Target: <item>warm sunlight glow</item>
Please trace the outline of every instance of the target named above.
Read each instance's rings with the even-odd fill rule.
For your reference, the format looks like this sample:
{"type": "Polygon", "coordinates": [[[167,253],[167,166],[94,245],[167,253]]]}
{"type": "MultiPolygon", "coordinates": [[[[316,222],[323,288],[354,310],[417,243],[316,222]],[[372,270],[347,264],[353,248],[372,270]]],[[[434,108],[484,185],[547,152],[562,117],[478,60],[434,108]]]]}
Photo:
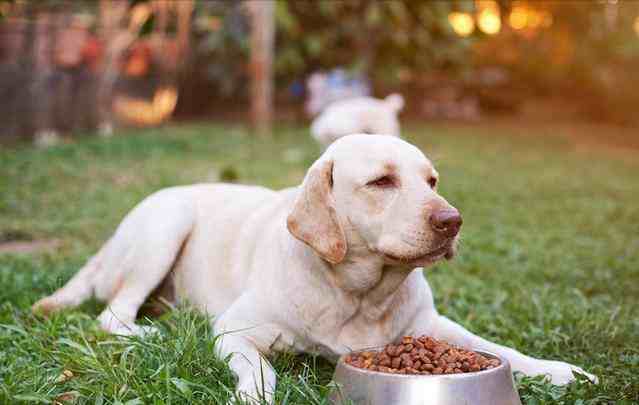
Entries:
{"type": "Polygon", "coordinates": [[[551,13],[547,11],[543,12],[542,13],[542,27],[547,28],[551,26],[552,26],[554,19],[553,21],[553,17],[551,13]]]}
{"type": "Polygon", "coordinates": [[[162,88],[156,91],[153,100],[153,106],[155,110],[156,115],[162,118],[162,120],[167,118],[171,114],[175,108],[177,101],[178,94],[176,89],[172,87],[165,87],[167,88],[162,88]]]}
{"type": "Polygon", "coordinates": [[[496,1],[494,0],[476,0],[475,3],[476,9],[480,12],[489,9],[494,11],[498,11],[499,7],[496,1]]]}
{"type": "Polygon", "coordinates": [[[497,34],[501,28],[501,21],[499,11],[494,9],[486,9],[481,11],[478,17],[478,21],[477,26],[485,33],[491,35],[497,34]]]}
{"type": "Polygon", "coordinates": [[[475,26],[474,21],[471,15],[467,13],[457,12],[453,12],[449,14],[448,19],[454,31],[459,35],[464,37],[470,35],[474,30],[475,26]]]}
{"type": "Polygon", "coordinates": [[[525,7],[519,6],[515,6],[512,11],[509,17],[509,22],[511,27],[516,30],[520,30],[526,27],[527,23],[527,11],[525,7]]]}
{"type": "Polygon", "coordinates": [[[639,16],[637,16],[634,21],[634,23],[633,27],[636,34],[639,35],[639,16]]]}
{"type": "Polygon", "coordinates": [[[113,105],[114,110],[119,117],[129,123],[141,126],[148,126],[157,125],[169,119],[175,108],[178,97],[178,93],[176,89],[171,87],[157,89],[152,101],[124,96],[116,96],[113,105]]]}
{"type": "Polygon", "coordinates": [[[142,3],[138,3],[131,11],[131,18],[130,22],[132,27],[141,27],[150,17],[152,12],[151,8],[148,4],[142,3]]]}
{"type": "Polygon", "coordinates": [[[547,28],[553,25],[553,16],[551,12],[547,10],[535,10],[526,5],[519,4],[514,5],[508,19],[509,25],[515,30],[522,30],[526,29],[531,30],[535,30],[541,27],[547,28]]]}
{"type": "Polygon", "coordinates": [[[537,29],[538,28],[542,25],[543,21],[543,15],[536,11],[534,12],[529,13],[528,18],[527,24],[529,28],[533,29],[537,29]]]}

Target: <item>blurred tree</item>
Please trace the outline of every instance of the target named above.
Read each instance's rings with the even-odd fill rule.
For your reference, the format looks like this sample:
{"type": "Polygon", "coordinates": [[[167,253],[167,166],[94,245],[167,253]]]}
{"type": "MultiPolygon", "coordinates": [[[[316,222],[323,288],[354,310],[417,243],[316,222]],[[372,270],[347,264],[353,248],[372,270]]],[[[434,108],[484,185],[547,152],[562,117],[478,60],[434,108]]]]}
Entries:
{"type": "MultiPolygon", "coordinates": [[[[472,39],[461,39],[455,35],[447,20],[449,11],[472,9],[472,2],[464,1],[436,2],[415,2],[407,0],[380,2],[369,0],[347,1],[288,2],[277,1],[275,7],[276,34],[275,77],[277,88],[284,89],[292,82],[301,79],[314,70],[335,68],[339,66],[366,73],[374,82],[393,85],[414,72],[437,69],[445,69],[452,74],[463,71],[469,65],[468,53],[471,49],[472,39]]],[[[247,95],[248,19],[237,3],[214,1],[197,3],[195,25],[196,47],[194,57],[194,76],[211,83],[209,88],[213,94],[246,100],[247,95]]]]}
{"type": "MultiPolygon", "coordinates": [[[[639,102],[639,93],[629,83],[636,77],[639,55],[639,24],[639,1],[467,0],[420,2],[408,0],[290,1],[276,0],[274,13],[276,26],[274,63],[275,93],[280,101],[294,82],[299,97],[302,81],[313,71],[343,67],[368,76],[378,93],[385,93],[391,88],[414,94],[416,101],[432,93],[428,90],[438,86],[449,86],[443,92],[453,99],[464,93],[484,97],[478,89],[486,83],[484,71],[501,72],[501,77],[509,77],[508,86],[487,89],[501,98],[496,104],[511,110],[526,96],[571,95],[575,104],[581,104],[587,116],[622,121],[636,116],[631,108],[639,102]],[[481,24],[482,9],[497,7],[499,12],[481,24]],[[453,29],[452,12],[468,25],[453,29]]],[[[49,18],[43,10],[72,10],[68,14],[101,15],[97,21],[97,37],[83,51],[95,74],[100,74],[101,104],[108,112],[110,86],[117,80],[160,79],[160,83],[174,86],[179,77],[180,102],[177,107],[182,113],[211,114],[211,99],[218,103],[215,110],[245,112],[250,98],[250,19],[243,2],[147,0],[79,1],[60,0],[20,1],[0,0],[0,55],[5,76],[29,81],[34,73],[47,71],[46,62],[36,60],[38,44],[47,44],[46,35],[38,43],[36,25],[28,22],[41,15],[43,21],[49,18]],[[134,11],[147,9],[149,4],[152,11],[147,19],[133,17],[134,11]],[[125,16],[109,16],[117,11],[125,16]]],[[[15,99],[16,86],[0,86],[6,100],[15,99]]],[[[61,58],[70,61],[78,56],[72,52],[61,58]]],[[[16,103],[6,110],[27,110],[16,103]]]]}
{"type": "Polygon", "coordinates": [[[211,1],[204,2],[198,1],[195,5],[191,36],[193,45],[190,50],[181,83],[181,99],[176,112],[185,115],[197,115],[210,113],[212,99],[222,103],[227,111],[232,110],[238,101],[246,102],[248,98],[249,23],[241,2],[211,1]]]}
{"type": "Polygon", "coordinates": [[[270,135],[273,109],[273,83],[272,68],[274,53],[274,34],[275,30],[273,13],[275,4],[273,0],[251,0],[246,3],[251,17],[251,91],[251,119],[257,133],[261,135],[270,135]]]}
{"type": "Polygon", "coordinates": [[[448,15],[451,11],[472,8],[472,2],[464,1],[436,2],[417,2],[404,0],[384,2],[364,0],[345,2],[278,2],[276,12],[278,30],[276,70],[280,81],[298,77],[317,69],[327,69],[343,66],[365,73],[376,83],[397,84],[403,75],[416,71],[447,69],[452,75],[468,65],[467,57],[472,40],[460,38],[455,35],[448,22],[448,15]]]}
{"type": "MultiPolygon", "coordinates": [[[[484,83],[480,69],[497,67],[505,71],[515,92],[500,101],[501,109],[527,96],[562,91],[574,93],[579,101],[594,100],[591,115],[609,116],[609,110],[621,112],[638,93],[622,83],[635,73],[639,42],[632,25],[639,14],[639,1],[553,1],[469,0],[418,2],[407,0],[385,1],[364,0],[307,2],[279,0],[275,6],[276,34],[275,73],[276,89],[283,90],[316,70],[342,67],[367,75],[380,93],[391,87],[423,94],[425,89],[447,80],[473,92],[484,83]],[[474,25],[464,36],[452,29],[450,15],[454,12],[460,13],[474,25]],[[482,8],[498,7],[500,13],[479,24],[482,8]],[[608,107],[600,105],[599,100],[607,100],[608,107]]],[[[219,96],[235,103],[248,100],[248,18],[236,2],[213,1],[198,3],[195,31],[198,45],[194,55],[198,73],[190,76],[202,88],[206,82],[208,96],[219,96]]],[[[499,88],[505,96],[507,89],[499,88]]]]}

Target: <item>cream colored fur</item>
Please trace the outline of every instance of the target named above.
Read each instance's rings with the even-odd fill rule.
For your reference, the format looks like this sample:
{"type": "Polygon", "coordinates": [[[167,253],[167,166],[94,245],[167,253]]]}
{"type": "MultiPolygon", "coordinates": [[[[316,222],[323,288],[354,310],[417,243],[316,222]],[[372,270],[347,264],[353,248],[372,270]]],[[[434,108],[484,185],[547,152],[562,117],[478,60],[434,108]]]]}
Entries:
{"type": "Polygon", "coordinates": [[[311,134],[322,146],[326,147],[336,140],[347,135],[361,133],[382,134],[400,137],[400,127],[398,116],[404,104],[403,96],[396,94],[392,94],[383,99],[379,99],[368,97],[351,98],[335,102],[326,107],[313,121],[311,125],[311,134]]]}

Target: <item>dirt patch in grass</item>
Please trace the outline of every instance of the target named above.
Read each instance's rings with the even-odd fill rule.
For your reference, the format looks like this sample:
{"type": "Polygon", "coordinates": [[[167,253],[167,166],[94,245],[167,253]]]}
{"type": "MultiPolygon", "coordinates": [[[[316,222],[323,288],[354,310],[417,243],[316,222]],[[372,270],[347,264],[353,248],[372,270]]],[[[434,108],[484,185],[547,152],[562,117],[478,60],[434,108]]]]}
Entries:
{"type": "Polygon", "coordinates": [[[54,240],[33,240],[31,241],[16,241],[0,242],[0,254],[16,253],[20,254],[33,253],[52,250],[60,245],[60,241],[54,240]]]}
{"type": "Polygon", "coordinates": [[[9,231],[0,232],[0,254],[4,254],[13,253],[22,254],[46,251],[51,250],[60,245],[60,241],[53,239],[42,239],[38,240],[33,238],[30,234],[22,231],[14,230],[7,230],[9,231]]]}

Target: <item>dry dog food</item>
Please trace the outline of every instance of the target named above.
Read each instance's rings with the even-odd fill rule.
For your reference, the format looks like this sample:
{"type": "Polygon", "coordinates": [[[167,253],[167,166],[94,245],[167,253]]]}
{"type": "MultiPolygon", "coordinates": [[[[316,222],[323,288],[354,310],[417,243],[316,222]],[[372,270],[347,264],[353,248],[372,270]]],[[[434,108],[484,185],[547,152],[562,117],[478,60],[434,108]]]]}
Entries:
{"type": "Polygon", "coordinates": [[[416,374],[431,375],[475,372],[494,368],[500,364],[500,360],[487,358],[476,352],[465,350],[427,336],[416,337],[406,336],[399,343],[386,345],[381,351],[367,351],[355,353],[347,356],[344,360],[350,365],[368,370],[396,374],[416,374]]]}

